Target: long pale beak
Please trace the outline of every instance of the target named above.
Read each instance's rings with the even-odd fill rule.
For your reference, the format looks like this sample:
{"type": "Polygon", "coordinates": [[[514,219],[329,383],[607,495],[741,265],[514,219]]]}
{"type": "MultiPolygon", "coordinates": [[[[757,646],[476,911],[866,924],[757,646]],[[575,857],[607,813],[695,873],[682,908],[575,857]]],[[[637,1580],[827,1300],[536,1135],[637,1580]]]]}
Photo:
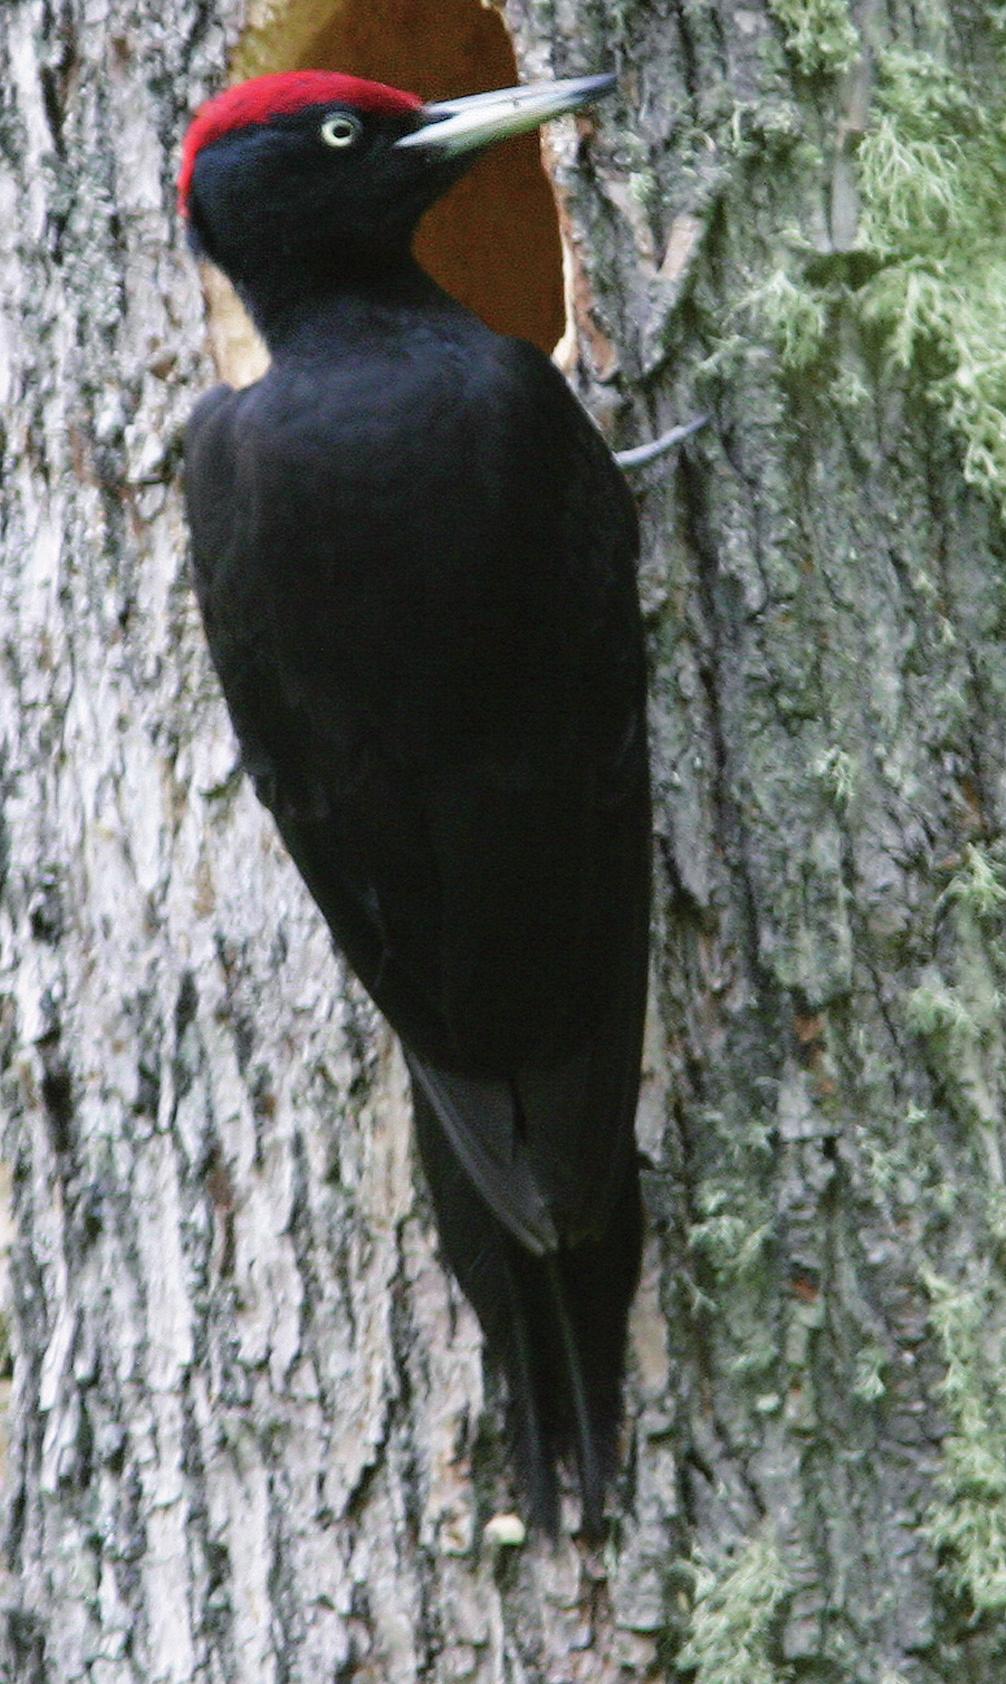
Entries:
{"type": "Polygon", "coordinates": [[[618,80],[613,73],[594,76],[526,85],[428,104],[419,111],[423,126],[398,140],[395,146],[428,148],[443,156],[464,152],[537,127],[545,121],[571,111],[611,90],[618,80]]]}

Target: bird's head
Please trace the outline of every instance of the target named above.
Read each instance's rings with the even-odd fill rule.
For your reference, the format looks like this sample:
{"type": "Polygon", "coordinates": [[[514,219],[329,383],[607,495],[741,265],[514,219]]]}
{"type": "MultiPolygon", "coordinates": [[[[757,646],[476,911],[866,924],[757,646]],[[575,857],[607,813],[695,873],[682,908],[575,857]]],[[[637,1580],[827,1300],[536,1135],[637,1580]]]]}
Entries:
{"type": "Polygon", "coordinates": [[[527,130],[596,98],[614,84],[614,76],[597,76],[519,87],[424,105],[417,95],[355,77],[315,69],[263,76],[229,88],[205,104],[193,119],[184,142],[178,200],[194,249],[219,265],[242,290],[253,293],[281,268],[298,276],[385,267],[407,251],[420,216],[465,170],[478,152],[495,141],[527,130]]]}

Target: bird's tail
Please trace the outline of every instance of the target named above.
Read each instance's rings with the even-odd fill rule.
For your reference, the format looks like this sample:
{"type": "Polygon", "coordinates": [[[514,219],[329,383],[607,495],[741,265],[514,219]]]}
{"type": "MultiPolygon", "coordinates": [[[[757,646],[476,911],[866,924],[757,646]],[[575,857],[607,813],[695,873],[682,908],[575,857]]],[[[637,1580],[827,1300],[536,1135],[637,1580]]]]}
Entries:
{"type": "Polygon", "coordinates": [[[503,1368],[508,1384],[515,1437],[516,1464],[535,1522],[554,1537],[558,1524],[557,1463],[567,1457],[575,1464],[580,1488],[584,1532],[596,1539],[603,1531],[604,1495],[615,1465],[628,1315],[638,1278],[643,1223],[635,1152],[627,1153],[624,1182],[603,1235],[541,1257],[530,1254],[490,1212],[459,1163],[426,1096],[416,1082],[414,1096],[417,1141],[447,1259],[480,1320],[491,1357],[503,1368]]]}

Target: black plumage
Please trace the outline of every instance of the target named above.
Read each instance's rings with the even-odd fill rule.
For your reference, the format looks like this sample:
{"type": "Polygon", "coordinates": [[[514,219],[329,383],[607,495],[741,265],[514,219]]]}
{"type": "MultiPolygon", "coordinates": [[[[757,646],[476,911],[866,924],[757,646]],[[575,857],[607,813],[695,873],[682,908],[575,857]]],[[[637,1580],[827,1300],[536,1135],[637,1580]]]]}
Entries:
{"type": "Polygon", "coordinates": [[[186,155],[185,203],[195,243],[231,273],[267,337],[273,363],[254,387],[214,390],[198,404],[187,434],[186,485],[197,589],[210,648],[249,773],[342,952],[402,1040],[411,1073],[419,1148],[447,1256],[507,1376],[520,1448],[519,1465],[537,1519],[555,1530],[555,1460],[569,1452],[578,1470],[585,1526],[596,1535],[615,1455],[627,1316],[638,1272],[642,1220],[633,1134],[646,992],[650,833],[643,646],[635,576],[636,522],[630,496],[606,446],[552,364],[531,345],[497,335],[436,287],[408,254],[413,223],[469,158],[402,139],[447,123],[461,106],[396,109],[334,77],[287,106],[260,80],[255,119],[204,126],[186,155]],[[318,130],[333,114],[351,117],[357,132],[335,156],[318,130]]]}

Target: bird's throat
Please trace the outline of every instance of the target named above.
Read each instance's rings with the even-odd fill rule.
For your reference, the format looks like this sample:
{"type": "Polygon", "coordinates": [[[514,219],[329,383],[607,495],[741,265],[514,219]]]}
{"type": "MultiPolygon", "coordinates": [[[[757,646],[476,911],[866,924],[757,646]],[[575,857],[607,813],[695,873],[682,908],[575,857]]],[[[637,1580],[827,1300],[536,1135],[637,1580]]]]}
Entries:
{"type": "Polygon", "coordinates": [[[390,332],[404,320],[419,315],[455,315],[465,308],[449,297],[409,254],[377,263],[363,259],[299,270],[296,275],[273,272],[237,283],[237,291],[274,357],[303,359],[326,353],[334,342],[379,336],[383,328],[390,332]]]}

